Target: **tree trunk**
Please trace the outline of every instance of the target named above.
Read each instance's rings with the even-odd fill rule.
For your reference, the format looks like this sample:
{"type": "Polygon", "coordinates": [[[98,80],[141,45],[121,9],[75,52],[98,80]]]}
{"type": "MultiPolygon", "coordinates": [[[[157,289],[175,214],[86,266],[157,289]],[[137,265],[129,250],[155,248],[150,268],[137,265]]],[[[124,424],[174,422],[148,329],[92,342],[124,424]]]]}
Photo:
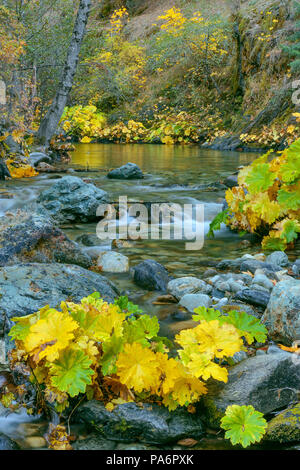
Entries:
{"type": "Polygon", "coordinates": [[[240,17],[241,16],[237,15],[237,18],[233,26],[234,32],[234,36],[236,40],[237,51],[236,64],[237,69],[236,72],[236,80],[234,94],[243,96],[244,95],[245,83],[243,72],[242,62],[243,52],[243,44],[240,31],[240,17]]]}
{"type": "Polygon", "coordinates": [[[72,87],[74,78],[76,72],[82,41],[84,37],[91,4],[91,0],[80,0],[79,6],[72,36],[70,45],[68,51],[66,61],[59,86],[57,92],[49,109],[46,115],[43,119],[38,130],[37,137],[41,143],[48,147],[49,142],[56,130],[64,109],[66,105],[68,97],[72,87]]]}

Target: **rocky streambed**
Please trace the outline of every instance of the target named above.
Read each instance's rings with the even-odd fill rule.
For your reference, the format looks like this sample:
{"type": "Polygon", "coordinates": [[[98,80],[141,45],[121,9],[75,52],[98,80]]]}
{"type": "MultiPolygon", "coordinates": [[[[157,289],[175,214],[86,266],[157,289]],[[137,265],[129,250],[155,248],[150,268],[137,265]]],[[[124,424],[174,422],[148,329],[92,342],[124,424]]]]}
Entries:
{"type": "MultiPolygon", "coordinates": [[[[69,176],[49,172],[29,181],[3,183],[2,192],[12,196],[0,198],[3,215],[0,219],[0,362],[5,363],[5,350],[11,348],[6,334],[12,325],[11,317],[32,313],[47,304],[56,308],[65,298],[75,302],[97,290],[108,302],[124,293],[141,306],[146,313],[159,316],[162,333],[171,338],[182,329],[192,327],[192,310],[200,305],[215,308],[224,313],[234,310],[244,311],[260,319],[268,327],[269,339],[265,344],[254,343],[246,352],[236,353],[227,384],[209,383],[209,395],[200,401],[193,415],[182,409],[171,413],[159,406],[146,404],[142,407],[132,403],[116,406],[112,412],[107,411],[102,403],[91,401],[78,407],[72,418],[73,449],[102,449],[199,448],[231,448],[220,433],[219,422],[229,404],[251,404],[268,418],[269,426],[263,442],[258,448],[275,448],[279,446],[296,446],[300,439],[300,417],[298,401],[300,385],[300,356],[280,349],[279,343],[289,346],[300,339],[300,259],[295,251],[288,256],[281,252],[263,254],[255,241],[243,240],[223,228],[217,240],[206,242],[202,252],[190,253],[184,251],[184,243],[172,240],[155,242],[151,240],[100,242],[95,233],[97,207],[101,202],[114,201],[118,195],[126,194],[134,200],[138,197],[148,201],[200,201],[205,203],[207,224],[222,207],[224,188],[217,180],[227,177],[240,163],[236,155],[232,165],[218,171],[217,177],[208,184],[205,171],[199,169],[200,156],[191,157],[193,171],[187,173],[181,182],[177,174],[190,164],[173,154],[172,168],[166,176],[166,154],[157,159],[156,171],[152,162],[142,165],[139,159],[135,159],[145,171],[143,175],[134,167],[127,167],[106,178],[108,170],[125,162],[122,148],[116,165],[114,159],[101,161],[95,169],[87,172],[78,164],[71,165],[69,176]]],[[[44,436],[48,425],[42,417],[29,418],[21,414],[7,415],[7,411],[0,407],[0,448],[42,448],[46,445],[44,436]]],[[[14,387],[14,379],[3,365],[0,377],[0,388],[9,384],[14,387]]],[[[94,146],[88,145],[85,156],[94,151],[94,146]]],[[[210,174],[210,162],[205,161],[204,169],[210,174]]],[[[208,152],[213,161],[216,154],[208,152]]]]}

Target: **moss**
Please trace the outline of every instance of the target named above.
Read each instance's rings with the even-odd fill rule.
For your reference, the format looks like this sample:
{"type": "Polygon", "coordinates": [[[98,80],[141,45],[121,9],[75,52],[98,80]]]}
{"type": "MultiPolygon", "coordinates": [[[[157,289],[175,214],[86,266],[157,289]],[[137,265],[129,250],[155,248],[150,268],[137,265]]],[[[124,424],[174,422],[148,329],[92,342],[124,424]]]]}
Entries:
{"type": "Polygon", "coordinates": [[[202,413],[205,421],[205,424],[209,427],[213,429],[219,429],[221,420],[225,414],[225,411],[223,411],[216,406],[214,399],[209,396],[206,396],[202,398],[202,399],[200,407],[202,413]]]}
{"type": "Polygon", "coordinates": [[[297,405],[284,411],[278,415],[269,422],[265,438],[265,440],[275,441],[280,443],[287,442],[300,441],[300,402],[297,405]]]}

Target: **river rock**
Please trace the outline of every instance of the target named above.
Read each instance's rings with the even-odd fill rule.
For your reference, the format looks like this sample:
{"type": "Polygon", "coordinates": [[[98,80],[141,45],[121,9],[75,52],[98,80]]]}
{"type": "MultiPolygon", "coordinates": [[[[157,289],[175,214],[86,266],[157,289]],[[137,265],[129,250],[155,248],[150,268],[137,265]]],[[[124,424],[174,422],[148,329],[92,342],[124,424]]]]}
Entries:
{"type": "Polygon", "coordinates": [[[204,294],[185,294],[180,300],[179,304],[184,307],[190,312],[194,312],[194,309],[200,306],[203,306],[207,308],[211,306],[212,305],[212,301],[210,297],[208,295],[204,294]]]}
{"type": "Polygon", "coordinates": [[[142,179],[143,177],[143,173],[141,169],[136,164],[128,162],[128,163],[120,167],[110,171],[107,175],[108,178],[115,179],[126,179],[124,180],[133,179],[142,179]]]}
{"type": "Polygon", "coordinates": [[[111,412],[106,409],[104,404],[98,401],[93,400],[79,406],[74,417],[74,421],[87,424],[94,428],[95,432],[101,432],[101,435],[110,440],[122,442],[133,442],[137,441],[152,444],[167,444],[188,437],[197,439],[203,436],[203,428],[201,420],[198,414],[192,414],[182,408],[169,412],[167,408],[153,404],[145,404],[141,407],[134,403],[128,403],[119,405],[111,412]]]}
{"type": "MultiPolygon", "coordinates": [[[[76,242],[80,243],[83,245],[89,247],[102,245],[103,241],[98,238],[96,234],[86,233],[84,233],[76,238],[76,242]]],[[[108,242],[106,241],[104,242],[106,243],[108,242]]]]}
{"type": "Polygon", "coordinates": [[[268,269],[269,271],[273,271],[275,272],[280,270],[281,269],[277,266],[270,263],[260,261],[253,258],[253,259],[244,259],[240,265],[240,271],[242,272],[246,272],[250,271],[253,275],[257,269],[268,269]]]}
{"type": "Polygon", "coordinates": [[[228,188],[232,188],[236,186],[238,186],[238,176],[236,173],[235,175],[231,175],[229,176],[225,179],[224,183],[228,188]]]}
{"type": "Polygon", "coordinates": [[[16,264],[18,262],[34,262],[43,263],[56,262],[70,264],[75,264],[83,267],[88,268],[92,265],[91,257],[86,254],[77,243],[70,240],[53,222],[48,216],[42,213],[28,211],[24,209],[13,212],[11,216],[5,216],[0,219],[0,266],[16,264]]]}
{"type": "Polygon", "coordinates": [[[270,337],[276,341],[289,345],[294,341],[300,340],[300,280],[290,279],[281,281],[277,283],[273,290],[266,310],[262,318],[262,321],[266,326],[269,332],[270,337]]]}
{"type": "Polygon", "coordinates": [[[241,290],[235,294],[234,298],[236,299],[254,306],[266,308],[270,299],[270,295],[268,291],[264,288],[260,289],[244,288],[246,289],[241,290]]]}
{"type": "Polygon", "coordinates": [[[300,441],[300,402],[275,416],[268,424],[266,434],[264,437],[265,440],[273,441],[283,443],[289,442],[300,441]]]}
{"type": "Polygon", "coordinates": [[[115,442],[111,441],[99,436],[98,434],[94,433],[92,434],[87,436],[87,438],[83,439],[79,439],[73,444],[72,442],[72,448],[75,450],[81,450],[79,451],[88,450],[88,451],[95,450],[113,450],[115,449],[117,444],[115,442]]]}
{"type": "Polygon", "coordinates": [[[133,268],[133,279],[135,283],[139,286],[143,288],[151,291],[155,290],[156,291],[166,292],[169,279],[169,275],[167,271],[164,266],[153,260],[148,259],[142,262],[137,265],[133,268]]]}
{"type": "Polygon", "coordinates": [[[255,275],[252,281],[252,285],[256,285],[261,286],[269,291],[273,289],[274,285],[270,279],[264,274],[260,274],[255,271],[255,275]]]}
{"type": "Polygon", "coordinates": [[[30,263],[26,264],[4,267],[0,268],[0,332],[11,327],[12,323],[9,319],[14,316],[24,316],[35,312],[47,304],[53,307],[60,307],[60,302],[67,299],[71,301],[78,302],[84,297],[89,295],[95,292],[99,292],[106,301],[112,302],[120,294],[112,282],[97,273],[86,270],[78,266],[70,265],[64,265],[56,263],[47,264],[30,263]]]}
{"type": "Polygon", "coordinates": [[[279,267],[280,268],[288,266],[289,262],[288,256],[284,252],[280,251],[276,251],[267,256],[266,261],[279,267]]]}
{"type": "Polygon", "coordinates": [[[5,434],[0,433],[0,451],[11,450],[16,450],[20,449],[17,443],[15,442],[7,436],[3,435],[5,434]]]}
{"type": "Polygon", "coordinates": [[[73,176],[64,176],[52,186],[41,193],[37,200],[49,213],[57,223],[61,224],[69,222],[87,222],[97,220],[96,212],[99,205],[108,202],[108,194],[91,183],[86,183],[80,178],[73,176]]]}
{"type": "Polygon", "coordinates": [[[299,364],[294,359],[294,354],[284,352],[276,354],[251,357],[234,366],[229,369],[228,382],[225,384],[215,381],[209,385],[209,394],[203,398],[203,411],[207,419],[209,426],[218,427],[222,416],[224,415],[227,406],[235,404],[240,405],[251,405],[257,410],[266,414],[289,405],[296,398],[300,385],[300,369],[299,364]]]}
{"type": "Polygon", "coordinates": [[[112,251],[106,251],[101,253],[97,261],[97,266],[100,267],[103,272],[122,273],[129,271],[129,261],[128,257],[119,253],[112,251]]]}
{"type": "Polygon", "coordinates": [[[210,294],[212,291],[212,287],[208,284],[204,282],[204,281],[194,277],[183,277],[172,280],[168,283],[167,288],[168,292],[170,293],[179,300],[186,294],[202,293],[206,294],[210,294]]]}

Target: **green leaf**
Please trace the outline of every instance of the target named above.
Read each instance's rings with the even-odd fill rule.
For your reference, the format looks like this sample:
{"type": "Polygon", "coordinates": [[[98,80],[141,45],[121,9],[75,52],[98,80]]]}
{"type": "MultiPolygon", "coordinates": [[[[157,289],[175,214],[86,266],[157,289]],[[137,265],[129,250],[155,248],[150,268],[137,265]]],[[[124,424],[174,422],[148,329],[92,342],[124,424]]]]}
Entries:
{"type": "Polygon", "coordinates": [[[92,361],[89,357],[85,355],[83,351],[72,349],[67,349],[61,353],[60,358],[53,363],[48,363],[52,377],[51,378],[51,382],[59,391],[66,392],[72,397],[85,392],[87,385],[91,384],[91,378],[94,372],[89,366],[91,365],[92,361]]]}
{"type": "Polygon", "coordinates": [[[281,177],[284,182],[291,182],[300,176],[300,139],[298,139],[286,150],[287,154],[287,161],[281,166],[280,171],[281,177]]]}
{"type": "Polygon", "coordinates": [[[192,319],[197,322],[205,321],[209,322],[215,320],[220,320],[222,315],[220,311],[212,308],[207,308],[201,306],[193,310],[198,315],[194,315],[193,314],[192,319]]]}
{"type": "MultiPolygon", "coordinates": [[[[300,207],[300,186],[299,184],[297,185],[291,185],[293,186],[284,185],[278,192],[277,200],[284,210],[298,210],[300,207]]],[[[300,161],[299,164],[300,166],[300,161]]]]}
{"type": "Polygon", "coordinates": [[[259,319],[251,315],[249,315],[245,312],[240,312],[233,310],[228,313],[228,317],[224,317],[224,322],[231,324],[236,327],[247,340],[247,341],[250,344],[254,343],[253,342],[255,338],[257,342],[264,343],[267,338],[267,330],[265,326],[261,324],[259,319]]]}
{"type": "Polygon", "coordinates": [[[210,224],[210,227],[208,232],[207,235],[208,238],[212,237],[213,239],[214,235],[214,231],[220,230],[221,226],[222,223],[226,223],[228,218],[228,213],[229,213],[228,209],[225,209],[225,210],[221,212],[218,214],[217,215],[210,224]]]}
{"type": "Polygon", "coordinates": [[[270,172],[268,163],[261,163],[253,166],[251,173],[250,171],[245,180],[248,186],[248,188],[251,193],[255,193],[268,190],[273,184],[276,177],[275,173],[270,172]]]}
{"type": "Polygon", "coordinates": [[[137,319],[133,318],[133,319],[128,320],[127,325],[125,322],[124,329],[124,336],[127,342],[131,344],[137,342],[147,347],[148,341],[146,341],[154,337],[156,337],[159,330],[159,323],[157,317],[151,317],[148,315],[142,315],[137,319]]]}
{"type": "Polygon", "coordinates": [[[252,444],[261,440],[266,430],[267,424],[266,420],[263,418],[263,414],[255,410],[251,405],[245,406],[232,405],[227,407],[225,415],[221,420],[221,426],[226,432],[225,437],[229,439],[233,445],[240,444],[245,448],[252,444]]]}
{"type": "Polygon", "coordinates": [[[119,298],[115,300],[114,304],[119,306],[120,310],[128,315],[131,315],[143,313],[143,310],[139,308],[139,306],[129,301],[127,296],[120,296],[119,298]]]}
{"type": "Polygon", "coordinates": [[[113,334],[108,341],[105,341],[102,345],[103,351],[103,355],[101,359],[102,370],[103,376],[109,375],[115,372],[114,369],[118,354],[122,351],[124,342],[122,337],[113,334]]]}
{"type": "Polygon", "coordinates": [[[262,241],[262,248],[267,251],[284,251],[287,247],[287,243],[282,239],[281,238],[270,235],[271,236],[265,236],[262,241]]]}

